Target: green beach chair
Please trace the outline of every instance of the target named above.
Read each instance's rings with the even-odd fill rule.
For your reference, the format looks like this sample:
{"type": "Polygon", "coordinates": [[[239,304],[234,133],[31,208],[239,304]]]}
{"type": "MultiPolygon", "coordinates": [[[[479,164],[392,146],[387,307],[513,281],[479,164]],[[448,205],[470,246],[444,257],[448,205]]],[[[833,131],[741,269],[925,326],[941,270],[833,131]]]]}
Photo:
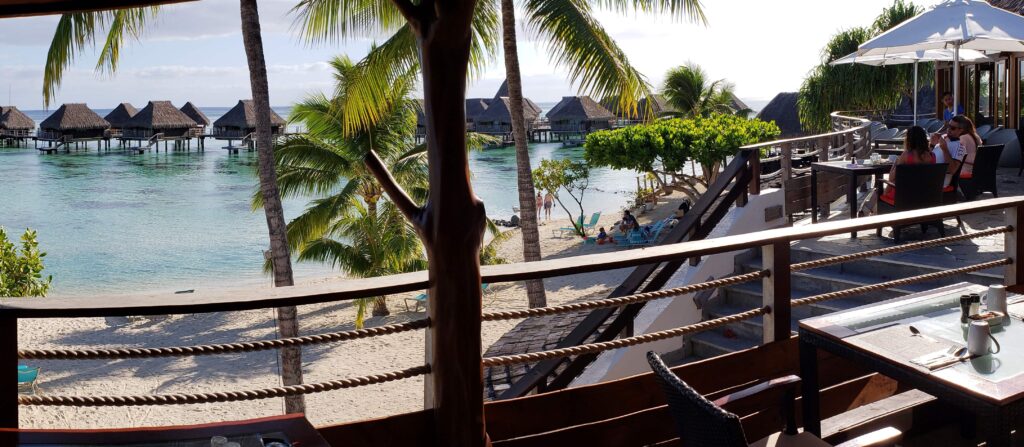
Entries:
{"type": "Polygon", "coordinates": [[[38,392],[37,380],[40,369],[39,367],[31,367],[24,365],[18,365],[18,385],[19,393],[24,392],[27,394],[37,394],[38,392]]]}
{"type": "MultiPolygon", "coordinates": [[[[557,232],[559,237],[564,237],[566,233],[571,234],[569,235],[573,234],[577,231],[575,227],[563,227],[552,230],[554,236],[557,232]]],[[[580,216],[577,220],[577,226],[586,228],[584,226],[583,216],[580,216]]]]}
{"type": "Polygon", "coordinates": [[[409,307],[408,305],[410,301],[413,301],[415,304],[414,310],[418,312],[421,304],[425,307],[427,298],[428,297],[427,293],[421,293],[411,298],[405,298],[404,303],[406,310],[409,311],[409,307]]]}
{"type": "Polygon", "coordinates": [[[582,225],[585,232],[589,230],[590,231],[594,230],[597,226],[597,224],[601,216],[601,212],[600,211],[593,214],[590,219],[589,223],[582,225]]]}

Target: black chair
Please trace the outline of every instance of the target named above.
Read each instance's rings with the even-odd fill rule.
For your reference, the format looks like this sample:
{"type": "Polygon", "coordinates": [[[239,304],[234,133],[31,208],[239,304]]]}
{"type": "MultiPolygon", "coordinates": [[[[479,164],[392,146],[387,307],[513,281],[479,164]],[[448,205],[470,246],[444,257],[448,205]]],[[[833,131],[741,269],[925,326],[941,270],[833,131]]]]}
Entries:
{"type": "MultiPolygon", "coordinates": [[[[943,185],[948,164],[902,164],[896,166],[896,184],[886,181],[885,183],[895,188],[894,200],[891,204],[879,199],[877,209],[880,214],[939,206],[943,204],[943,185]]],[[[928,226],[936,226],[941,236],[945,236],[944,226],[941,221],[921,223],[922,232],[926,231],[928,226]]],[[[897,244],[901,242],[901,232],[905,225],[893,226],[893,239],[897,244]]],[[[882,227],[876,230],[877,235],[882,236],[882,227]]]]}
{"type": "Polygon", "coordinates": [[[979,147],[975,157],[972,172],[970,178],[960,178],[960,188],[967,200],[972,200],[982,193],[987,192],[992,193],[994,197],[998,197],[997,186],[997,172],[999,160],[1004,145],[999,144],[997,145],[984,145],[979,147]]]}
{"type": "MultiPolygon", "coordinates": [[[[686,447],[696,446],[703,447],[787,447],[832,447],[809,432],[798,433],[794,409],[794,399],[799,377],[792,375],[768,381],[728,395],[712,402],[684,382],[667,367],[655,352],[647,352],[647,360],[655,374],[656,380],[664,391],[670,412],[679,433],[681,444],[686,447]],[[731,404],[769,390],[780,389],[785,391],[782,406],[786,426],[785,431],[771,435],[752,444],[748,444],[739,416],[723,409],[720,405],[731,404]]],[[[863,447],[889,445],[899,440],[901,433],[891,426],[845,442],[836,447],[857,446],[863,447]]]]}
{"type": "Polygon", "coordinates": [[[1016,133],[1020,150],[1020,168],[1018,174],[1019,178],[1023,172],[1024,174],[1024,119],[1022,119],[1019,126],[1016,130],[1016,133]]]}

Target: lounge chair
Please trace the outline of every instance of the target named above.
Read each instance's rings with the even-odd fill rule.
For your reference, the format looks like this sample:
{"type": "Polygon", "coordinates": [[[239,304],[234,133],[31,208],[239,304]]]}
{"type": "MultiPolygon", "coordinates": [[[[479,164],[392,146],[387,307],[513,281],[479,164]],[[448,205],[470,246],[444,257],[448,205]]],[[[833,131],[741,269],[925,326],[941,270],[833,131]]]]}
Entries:
{"type": "Polygon", "coordinates": [[[656,223],[651,227],[649,236],[645,230],[638,230],[631,233],[627,243],[630,246],[638,246],[651,245],[655,243],[663,230],[667,225],[670,218],[656,223]]]}
{"type": "Polygon", "coordinates": [[[594,230],[597,226],[599,220],[601,216],[601,212],[595,212],[591,217],[590,221],[582,226],[585,232],[589,230],[594,230]]]}
{"type": "MultiPolygon", "coordinates": [[[[552,229],[553,237],[557,233],[558,237],[564,237],[566,233],[571,235],[576,233],[576,228],[572,227],[562,227],[557,229],[552,229]]],[[[577,225],[582,228],[584,224],[583,221],[583,216],[580,216],[577,220],[577,225]]]]}
{"type": "MultiPolygon", "coordinates": [[[[425,308],[428,296],[429,295],[425,292],[417,295],[411,298],[405,298],[404,303],[406,310],[409,311],[408,305],[411,300],[415,303],[414,310],[418,312],[421,305],[425,308]]],[[[485,295],[489,287],[489,283],[483,283],[481,286],[481,291],[485,295]]]]}
{"type": "Polygon", "coordinates": [[[18,365],[18,385],[19,393],[24,392],[27,394],[38,394],[37,380],[40,369],[39,367],[31,367],[24,365],[18,365]]]}
{"type": "MultiPolygon", "coordinates": [[[[892,204],[880,198],[878,202],[878,214],[926,208],[943,205],[943,184],[948,166],[947,162],[940,164],[915,164],[911,165],[903,164],[896,166],[896,184],[885,180],[885,183],[896,188],[892,204]]],[[[928,226],[936,226],[942,236],[946,235],[941,221],[921,223],[922,231],[926,230],[928,226]]],[[[893,239],[897,244],[901,242],[901,232],[904,226],[893,226],[893,239]]],[[[882,226],[876,230],[876,235],[881,236],[882,226]]]]}
{"type": "Polygon", "coordinates": [[[974,162],[973,168],[971,174],[961,174],[960,183],[960,188],[967,200],[972,200],[978,195],[984,192],[991,192],[994,197],[998,197],[997,186],[997,174],[998,164],[1004,145],[1000,144],[996,145],[984,145],[979,147],[974,162]]]}
{"type": "Polygon", "coordinates": [[[945,124],[940,120],[936,120],[935,122],[930,124],[926,127],[926,131],[930,133],[933,133],[939,131],[945,124]]]}
{"type": "MultiPolygon", "coordinates": [[[[647,352],[647,360],[654,373],[655,380],[663,390],[668,404],[668,410],[678,431],[680,444],[686,446],[717,447],[744,447],[751,446],[827,447],[831,446],[809,432],[797,432],[794,398],[801,379],[794,375],[773,379],[736,391],[711,402],[682,380],[667,367],[655,352],[647,352]],[[749,445],[739,416],[724,409],[722,405],[743,405],[743,401],[750,401],[767,392],[781,393],[782,399],[779,406],[785,426],[783,430],[749,445]]],[[[900,440],[902,433],[893,427],[886,427],[840,444],[836,447],[862,447],[892,445],[900,440]]]]}

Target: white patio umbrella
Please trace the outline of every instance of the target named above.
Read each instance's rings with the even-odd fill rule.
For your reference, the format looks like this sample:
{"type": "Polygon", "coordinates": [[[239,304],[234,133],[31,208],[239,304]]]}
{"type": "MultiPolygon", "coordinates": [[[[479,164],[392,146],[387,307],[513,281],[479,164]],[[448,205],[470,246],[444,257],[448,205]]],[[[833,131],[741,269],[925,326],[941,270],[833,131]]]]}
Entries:
{"type": "Polygon", "coordinates": [[[992,6],[983,0],[948,0],[929,9],[859,46],[857,54],[861,56],[882,55],[934,49],[952,49],[954,65],[954,112],[958,105],[960,49],[968,49],[991,52],[1010,51],[1024,51],[1024,17],[992,6]]]}
{"type": "MultiPolygon", "coordinates": [[[[956,56],[952,50],[942,49],[933,49],[908,52],[904,53],[890,53],[882,55],[876,55],[860,56],[855,52],[831,62],[830,65],[854,64],[853,63],[875,66],[886,66],[910,63],[914,63],[913,110],[913,123],[917,125],[918,83],[918,62],[953,61],[956,56]]],[[[964,49],[959,52],[960,61],[970,62],[991,61],[983,52],[964,49]]]]}

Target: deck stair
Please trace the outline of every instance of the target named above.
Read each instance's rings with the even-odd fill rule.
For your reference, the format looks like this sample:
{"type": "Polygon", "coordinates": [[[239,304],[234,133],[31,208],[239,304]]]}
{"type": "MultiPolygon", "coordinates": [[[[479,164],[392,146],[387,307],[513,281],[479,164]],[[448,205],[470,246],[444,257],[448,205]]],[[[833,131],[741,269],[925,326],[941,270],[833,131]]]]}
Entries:
{"type": "MultiPolygon", "coordinates": [[[[819,268],[792,272],[792,299],[804,298],[809,296],[944,270],[944,268],[906,262],[883,257],[875,257],[819,268]]],[[[825,301],[807,306],[792,308],[792,328],[795,332],[799,320],[897,297],[960,282],[967,282],[986,285],[1002,281],[1002,276],[986,272],[976,272],[867,293],[863,295],[825,301]]],[[[707,358],[759,345],[762,340],[762,319],[752,319],[728,325],[718,330],[702,332],[691,337],[683,353],[684,362],[707,358]]],[[[704,320],[730,315],[762,306],[762,291],[760,282],[750,282],[722,288],[704,307],[702,311],[704,320]]],[[[757,253],[750,253],[736,264],[736,273],[745,273],[761,269],[761,259],[757,253]]],[[[794,247],[791,253],[792,264],[824,258],[830,255],[794,247]]]]}
{"type": "Polygon", "coordinates": [[[127,148],[126,150],[140,154],[142,154],[151,149],[158,144],[163,135],[162,133],[158,133],[153,135],[147,140],[145,145],[136,146],[127,148]]]}

